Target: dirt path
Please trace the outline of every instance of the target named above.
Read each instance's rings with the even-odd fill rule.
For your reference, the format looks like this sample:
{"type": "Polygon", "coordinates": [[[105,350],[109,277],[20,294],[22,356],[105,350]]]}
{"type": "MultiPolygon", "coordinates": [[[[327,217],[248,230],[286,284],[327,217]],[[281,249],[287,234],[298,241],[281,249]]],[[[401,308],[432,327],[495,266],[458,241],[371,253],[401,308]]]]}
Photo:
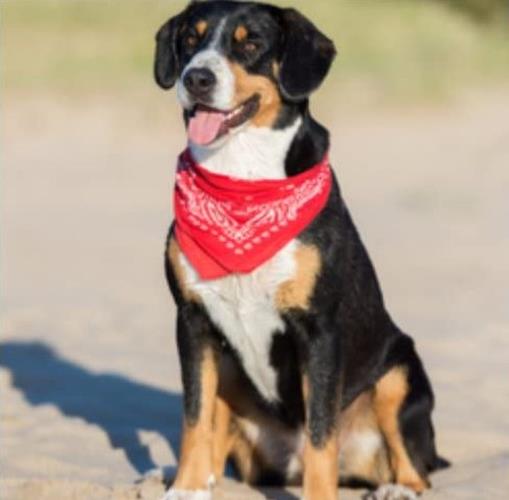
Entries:
{"type": "MultiPolygon", "coordinates": [[[[2,295],[3,312],[0,367],[3,499],[157,498],[163,490],[159,480],[132,483],[150,468],[174,464],[180,418],[180,381],[173,334],[173,309],[163,277],[163,244],[170,217],[170,189],[175,155],[184,143],[181,131],[98,98],[79,104],[41,99],[5,99],[2,157],[2,295]]],[[[506,498],[509,482],[509,197],[509,93],[466,97],[454,105],[432,111],[382,112],[357,117],[329,109],[327,121],[333,133],[333,160],[345,195],[380,275],[388,307],[401,326],[414,335],[432,378],[437,395],[436,422],[440,451],[457,465],[434,478],[437,489],[424,498],[506,498]]],[[[264,498],[261,494],[230,482],[220,490],[219,498],[264,498]]],[[[268,498],[295,498],[288,494],[269,492],[268,498]]],[[[359,492],[349,492],[343,498],[359,498],[359,492]]],[[[177,112],[170,106],[168,117],[177,112]]]]}

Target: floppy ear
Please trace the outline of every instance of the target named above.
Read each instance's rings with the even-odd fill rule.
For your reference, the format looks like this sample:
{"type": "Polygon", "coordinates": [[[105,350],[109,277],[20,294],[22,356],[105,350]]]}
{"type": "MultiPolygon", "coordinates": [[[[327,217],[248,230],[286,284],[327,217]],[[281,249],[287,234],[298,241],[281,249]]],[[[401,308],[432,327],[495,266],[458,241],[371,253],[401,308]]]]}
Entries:
{"type": "Polygon", "coordinates": [[[307,98],[315,90],[319,87],[327,74],[334,59],[336,52],[333,42],[322,33],[304,16],[294,9],[284,9],[282,15],[283,30],[286,35],[284,39],[279,74],[279,84],[282,95],[290,101],[301,101],[307,98]]]}
{"type": "Polygon", "coordinates": [[[177,37],[183,15],[183,12],[167,21],[159,30],[156,35],[156,46],[154,66],[154,71],[155,79],[159,86],[165,89],[170,89],[175,84],[179,71],[179,61],[177,51],[177,37]]]}

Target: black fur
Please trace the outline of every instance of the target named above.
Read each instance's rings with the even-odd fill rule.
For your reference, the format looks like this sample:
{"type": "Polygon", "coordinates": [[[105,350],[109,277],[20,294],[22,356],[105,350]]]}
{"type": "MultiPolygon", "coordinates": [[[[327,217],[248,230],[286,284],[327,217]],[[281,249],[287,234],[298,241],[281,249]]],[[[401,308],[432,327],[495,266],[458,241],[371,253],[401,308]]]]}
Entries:
{"type": "MultiPolygon", "coordinates": [[[[436,453],[431,415],[434,398],[430,383],[410,337],[400,331],[386,311],[375,271],[342,197],[336,178],[327,205],[311,224],[299,235],[299,240],[319,248],[322,265],[309,310],[292,310],[284,314],[285,332],[275,332],[271,354],[271,362],[278,374],[279,404],[265,402],[251,383],[246,382],[246,388],[264,411],[270,412],[291,428],[304,423],[305,417],[301,386],[301,372],[307,373],[311,392],[307,425],[314,445],[320,446],[329,436],[340,409],[345,408],[362,392],[373,387],[379,378],[394,366],[404,366],[408,371],[410,390],[400,414],[400,424],[413,464],[423,476],[444,464],[436,453]]],[[[225,18],[227,25],[220,45],[229,59],[243,65],[247,71],[275,79],[280,91],[283,104],[273,129],[283,128],[300,116],[302,123],[288,152],[285,165],[287,176],[293,176],[318,163],[329,149],[329,135],[326,129],[314,120],[309,112],[308,97],[323,81],[335,56],[334,44],[297,11],[250,2],[215,1],[206,3],[193,3],[180,15],[172,18],[158,33],[155,69],[157,83],[164,88],[172,87],[181,70],[193,54],[205,47],[219,22],[225,18]],[[246,25],[258,45],[258,52],[248,55],[239,50],[232,38],[233,29],[240,22],[246,25]],[[182,45],[182,38],[193,32],[195,21],[207,18],[209,32],[192,51],[182,45]],[[273,73],[273,63],[279,64],[279,80],[273,73]]],[[[195,419],[200,407],[200,390],[196,367],[204,345],[211,342],[217,347],[226,342],[203,308],[185,300],[167,260],[167,277],[178,308],[178,342],[182,365],[186,415],[195,419]]]]}
{"type": "Polygon", "coordinates": [[[283,41],[282,54],[279,78],[279,82],[282,95],[289,100],[298,102],[307,98],[313,91],[317,89],[327,75],[336,53],[333,42],[317,29],[309,20],[293,9],[285,9],[282,13],[282,22],[284,37],[283,41]]]}
{"type": "Polygon", "coordinates": [[[154,74],[156,81],[162,88],[167,89],[171,88],[175,84],[181,68],[177,45],[177,39],[182,21],[186,15],[186,11],[172,18],[160,28],[156,36],[156,48],[154,70],[154,74]]]}
{"type": "Polygon", "coordinates": [[[209,43],[215,28],[226,17],[227,24],[221,47],[231,60],[240,63],[247,71],[273,78],[272,64],[275,60],[279,65],[279,77],[278,84],[285,99],[291,102],[299,102],[305,100],[322,82],[329,70],[336,53],[334,44],[307,19],[294,9],[281,9],[268,5],[252,2],[235,2],[218,0],[204,4],[199,2],[191,3],[184,12],[172,18],[161,27],[156,37],[155,75],[157,83],[164,89],[169,89],[174,85],[179,72],[196,52],[209,43]],[[250,30],[249,41],[257,43],[258,49],[255,53],[247,53],[242,50],[242,43],[236,43],[230,35],[233,27],[240,22],[250,30]],[[202,18],[205,11],[209,27],[208,32],[194,48],[186,47],[182,40],[186,35],[196,35],[194,26],[197,20],[202,18]]]}

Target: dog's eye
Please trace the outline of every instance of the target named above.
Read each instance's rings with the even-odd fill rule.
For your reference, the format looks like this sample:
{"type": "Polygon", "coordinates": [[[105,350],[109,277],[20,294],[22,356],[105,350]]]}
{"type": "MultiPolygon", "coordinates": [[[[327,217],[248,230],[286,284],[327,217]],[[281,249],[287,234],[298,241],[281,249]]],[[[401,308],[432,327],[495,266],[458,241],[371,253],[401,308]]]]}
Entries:
{"type": "Polygon", "coordinates": [[[185,38],[184,42],[186,47],[191,48],[195,47],[198,43],[198,37],[197,37],[193,35],[189,35],[185,38]]]}

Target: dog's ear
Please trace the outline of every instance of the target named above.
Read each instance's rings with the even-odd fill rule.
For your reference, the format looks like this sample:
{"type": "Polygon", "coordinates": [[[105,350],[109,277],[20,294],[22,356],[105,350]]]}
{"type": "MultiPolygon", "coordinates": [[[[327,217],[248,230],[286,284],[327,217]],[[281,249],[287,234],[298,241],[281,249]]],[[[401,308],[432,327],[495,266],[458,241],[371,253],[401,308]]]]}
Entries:
{"type": "Polygon", "coordinates": [[[185,11],[167,21],[159,30],[156,35],[156,46],[154,66],[154,73],[155,79],[159,86],[165,89],[170,89],[176,82],[179,72],[179,59],[177,51],[177,38],[185,11]]]}
{"type": "Polygon", "coordinates": [[[279,84],[282,95],[290,101],[301,101],[305,99],[320,86],[328,72],[336,54],[336,50],[332,41],[321,32],[305,17],[296,10],[289,8],[282,11],[283,42],[281,59],[279,71],[279,84]]]}

